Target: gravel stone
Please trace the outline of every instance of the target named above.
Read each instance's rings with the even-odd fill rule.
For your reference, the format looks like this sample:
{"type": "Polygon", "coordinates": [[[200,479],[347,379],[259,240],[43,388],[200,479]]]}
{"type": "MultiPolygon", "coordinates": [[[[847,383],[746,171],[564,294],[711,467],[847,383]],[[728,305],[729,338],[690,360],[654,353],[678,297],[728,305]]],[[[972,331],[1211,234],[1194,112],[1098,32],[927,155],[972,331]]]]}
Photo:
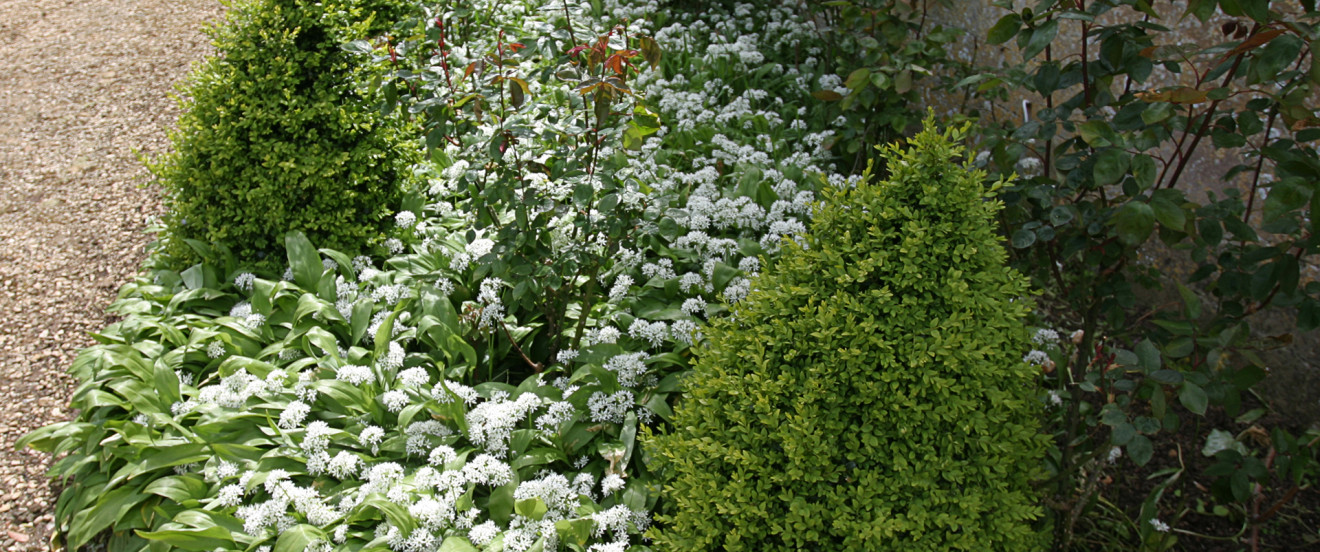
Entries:
{"type": "Polygon", "coordinates": [[[224,13],[217,0],[0,0],[0,189],[0,366],[0,469],[0,550],[48,550],[53,526],[52,510],[59,488],[44,476],[52,460],[47,454],[13,448],[16,439],[36,428],[70,418],[67,406],[76,382],[65,373],[78,350],[93,343],[87,335],[113,321],[103,310],[138,269],[151,236],[143,232],[148,220],[162,212],[156,188],[142,188],[149,176],[138,156],[155,157],[168,147],[167,133],[178,116],[172,85],[186,75],[191,63],[212,52],[201,26],[224,13]]]}

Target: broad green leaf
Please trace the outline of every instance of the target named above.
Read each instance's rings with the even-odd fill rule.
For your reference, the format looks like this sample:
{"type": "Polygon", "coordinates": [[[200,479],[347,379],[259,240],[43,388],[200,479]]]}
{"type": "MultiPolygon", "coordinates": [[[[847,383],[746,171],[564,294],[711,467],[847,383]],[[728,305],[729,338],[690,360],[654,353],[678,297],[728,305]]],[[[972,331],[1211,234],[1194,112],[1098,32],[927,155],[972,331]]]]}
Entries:
{"type": "Polygon", "coordinates": [[[1121,140],[1107,121],[1089,121],[1078,126],[1078,133],[1087,144],[1096,148],[1121,145],[1121,140]]]}
{"type": "Polygon", "coordinates": [[[1094,168],[1093,175],[1097,184],[1103,186],[1111,185],[1121,181],[1128,171],[1131,156],[1123,150],[1112,148],[1104,150],[1097,156],[1094,168]]]}
{"type": "Polygon", "coordinates": [[[1001,44],[1011,39],[1016,36],[1021,28],[1022,20],[1020,15],[1016,13],[1011,13],[1000,18],[987,34],[987,41],[991,44],[1001,44]]]}
{"type": "Polygon", "coordinates": [[[316,249],[302,232],[294,231],[285,234],[285,242],[288,260],[294,276],[294,281],[305,290],[317,290],[324,268],[316,249]]]}
{"type": "Polygon", "coordinates": [[[99,496],[92,508],[78,512],[73,518],[68,535],[69,548],[76,550],[99,533],[117,522],[133,507],[145,500],[148,496],[139,492],[138,488],[122,487],[99,496]]]}
{"type": "Polygon", "coordinates": [[[1024,48],[1021,53],[1023,61],[1028,61],[1032,59],[1041,52],[1054,40],[1057,35],[1059,25],[1058,20],[1050,20],[1032,30],[1024,48]]]}
{"type": "Polygon", "coordinates": [[[325,541],[329,538],[324,531],[312,525],[301,524],[281,532],[272,552],[305,552],[313,541],[325,541]]]}
{"type": "Polygon", "coordinates": [[[1144,339],[1138,343],[1134,351],[1139,359],[1138,365],[1144,372],[1152,372],[1161,368],[1161,361],[1160,352],[1149,339],[1144,339]]]}
{"type": "Polygon", "coordinates": [[[1155,160],[1146,154],[1139,154],[1132,157],[1131,164],[1131,170],[1140,190],[1146,190],[1151,188],[1155,183],[1157,169],[1155,160]]]}
{"type": "Polygon", "coordinates": [[[1011,235],[1011,244],[1014,248],[1021,249],[1027,248],[1034,244],[1037,238],[1036,233],[1031,230],[1025,229],[1018,229],[1011,235]]]}
{"type": "Polygon", "coordinates": [[[1175,281],[1176,286],[1185,306],[1185,312],[1190,319],[1195,320],[1200,318],[1202,306],[1200,298],[1195,293],[1180,282],[1175,281]]]}
{"type": "Polygon", "coordinates": [[[487,508],[491,519],[502,525],[508,522],[514,510],[514,492],[516,488],[516,483],[512,483],[498,487],[491,491],[487,508]]]}
{"type": "Polygon", "coordinates": [[[590,538],[594,529],[594,522],[589,518],[585,519],[565,520],[557,520],[555,524],[556,531],[562,542],[575,544],[579,546],[584,546],[590,538]]]}
{"type": "Polygon", "coordinates": [[[1161,197],[1154,197],[1150,203],[1151,208],[1157,221],[1166,228],[1173,230],[1182,231],[1186,231],[1186,214],[1180,206],[1168,200],[1161,197]]]}
{"type": "Polygon", "coordinates": [[[1127,451],[1135,463],[1140,466],[1146,465],[1153,456],[1154,448],[1149,438],[1143,435],[1135,435],[1127,445],[1127,451]]]}
{"type": "Polygon", "coordinates": [[[1128,445],[1137,434],[1135,427],[1130,423],[1124,422],[1114,427],[1111,433],[1111,443],[1119,446],[1128,445]]]}
{"type": "Polygon", "coordinates": [[[465,537],[455,536],[450,536],[444,540],[437,552],[478,552],[478,549],[472,545],[470,541],[465,537]]]}
{"type": "Polygon", "coordinates": [[[208,485],[199,477],[191,475],[169,476],[153,481],[143,489],[143,493],[156,494],[168,498],[177,503],[183,503],[189,500],[196,500],[206,497],[208,485]]]}
{"type": "Polygon", "coordinates": [[[1180,402],[1192,412],[1198,415],[1204,415],[1208,405],[1208,396],[1199,386],[1189,381],[1184,381],[1179,396],[1180,402]]]}
{"type": "Polygon", "coordinates": [[[1115,228],[1118,237],[1124,244],[1135,247],[1145,242],[1153,230],[1155,223],[1154,211],[1149,204],[1138,199],[1130,201],[1123,206],[1114,217],[1115,228]]]}
{"type": "Polygon", "coordinates": [[[534,497],[529,499],[520,500],[516,502],[514,510],[518,515],[538,521],[542,519],[548,511],[547,505],[538,497],[534,497]]]}
{"type": "Polygon", "coordinates": [[[172,549],[199,551],[210,551],[218,549],[230,549],[237,548],[230,531],[218,526],[214,526],[200,529],[196,528],[165,529],[148,532],[139,530],[135,534],[147,540],[166,544],[172,549]]]}
{"type": "Polygon", "coordinates": [[[864,86],[870,82],[871,72],[869,68],[863,67],[855,70],[849,75],[844,84],[844,86],[851,90],[857,90],[864,86]]]}

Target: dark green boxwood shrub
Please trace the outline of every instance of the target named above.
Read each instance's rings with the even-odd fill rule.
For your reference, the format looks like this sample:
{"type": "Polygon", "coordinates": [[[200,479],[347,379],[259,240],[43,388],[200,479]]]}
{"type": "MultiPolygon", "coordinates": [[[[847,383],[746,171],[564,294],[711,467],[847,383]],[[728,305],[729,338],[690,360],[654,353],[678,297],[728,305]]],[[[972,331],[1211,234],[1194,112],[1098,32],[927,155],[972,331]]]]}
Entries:
{"type": "Polygon", "coordinates": [[[305,232],[317,244],[353,254],[384,229],[402,198],[401,185],[418,156],[405,144],[399,121],[388,121],[370,106],[376,105],[353,84],[364,77],[339,45],[380,31],[376,16],[391,22],[402,3],[392,0],[245,0],[231,4],[225,21],[210,30],[218,55],[196,68],[184,88],[183,114],[173,135],[174,151],[152,167],[165,192],[169,209],[162,238],[166,263],[177,268],[194,263],[199,255],[185,240],[227,247],[240,262],[272,266],[284,258],[281,237],[293,229],[305,232]]]}
{"type": "Polygon", "coordinates": [[[667,507],[653,533],[659,549],[750,551],[807,550],[1031,550],[1041,547],[1041,535],[1031,525],[1041,514],[1030,484],[1041,466],[1045,440],[1038,430],[1034,372],[1021,360],[1028,340],[1022,320],[1031,307],[1026,279],[1009,267],[993,221],[1001,203],[987,198],[979,175],[956,163],[963,150],[952,142],[961,131],[936,132],[931,119],[909,149],[881,148],[892,178],[872,184],[869,171],[856,188],[827,191],[804,245],[788,243],[781,260],[758,279],[750,296],[736,305],[730,318],[713,323],[669,432],[652,438],[649,448],[664,474],[667,507]]]}

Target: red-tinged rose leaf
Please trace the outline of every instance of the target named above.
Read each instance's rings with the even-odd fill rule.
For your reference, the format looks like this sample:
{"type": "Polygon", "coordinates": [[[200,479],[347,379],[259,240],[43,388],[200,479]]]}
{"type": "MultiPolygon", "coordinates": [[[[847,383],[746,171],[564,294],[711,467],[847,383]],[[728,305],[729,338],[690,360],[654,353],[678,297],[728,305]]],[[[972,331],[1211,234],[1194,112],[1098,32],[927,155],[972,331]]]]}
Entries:
{"type": "Polygon", "coordinates": [[[836,101],[840,100],[844,97],[837,92],[830,90],[820,90],[812,92],[811,96],[823,101],[836,101]]]}
{"type": "Polygon", "coordinates": [[[1249,37],[1239,45],[1225,54],[1221,60],[1225,60],[1234,56],[1251,50],[1261,46],[1273,40],[1286,32],[1282,29],[1270,29],[1249,37]]]}
{"type": "Polygon", "coordinates": [[[644,58],[653,70],[657,67],[662,57],[662,52],[655,40],[650,37],[639,37],[641,52],[644,58]]]}

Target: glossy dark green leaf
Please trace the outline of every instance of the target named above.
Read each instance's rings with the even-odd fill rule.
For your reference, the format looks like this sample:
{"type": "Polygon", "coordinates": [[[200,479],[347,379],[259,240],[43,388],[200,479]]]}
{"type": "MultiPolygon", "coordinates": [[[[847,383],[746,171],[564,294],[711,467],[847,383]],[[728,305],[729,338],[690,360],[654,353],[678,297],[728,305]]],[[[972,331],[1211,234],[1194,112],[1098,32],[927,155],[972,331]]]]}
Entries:
{"type": "Polygon", "coordinates": [[[1150,372],[1160,369],[1162,363],[1160,353],[1154,344],[1148,339],[1144,339],[1137,344],[1134,351],[1139,359],[1138,365],[1143,371],[1150,372]]]}
{"type": "Polygon", "coordinates": [[[1021,53],[1022,59],[1028,61],[1032,59],[1041,52],[1054,40],[1058,33],[1059,23],[1057,20],[1050,20],[1032,30],[1026,44],[1021,53]]]}
{"type": "Polygon", "coordinates": [[[294,231],[285,234],[285,243],[288,260],[296,283],[305,290],[317,290],[324,268],[316,249],[302,232],[294,231]]]}
{"type": "Polygon", "coordinates": [[[1020,15],[1016,13],[1011,13],[1000,18],[987,34],[987,41],[991,44],[1001,44],[1010,40],[1016,36],[1021,28],[1022,24],[1022,19],[1020,15]]]}
{"type": "Polygon", "coordinates": [[[1135,435],[1127,445],[1127,452],[1135,463],[1139,466],[1143,466],[1147,464],[1153,456],[1154,450],[1152,442],[1145,435],[1135,435]]]}
{"type": "Polygon", "coordinates": [[[1113,148],[1104,150],[1097,156],[1093,173],[1097,185],[1106,186],[1119,182],[1127,173],[1130,165],[1131,155],[1120,149],[1113,148]]]}
{"type": "Polygon", "coordinates": [[[1139,154],[1132,157],[1130,165],[1133,177],[1138,185],[1140,190],[1146,190],[1151,188],[1155,183],[1157,169],[1155,160],[1148,155],[1144,154],[1139,154]]]}
{"type": "Polygon", "coordinates": [[[1066,224],[1071,221],[1074,217],[1071,209],[1066,206],[1061,205],[1059,206],[1055,206],[1050,212],[1050,223],[1057,227],[1066,224]]]}
{"type": "Polygon", "coordinates": [[[1155,217],[1154,212],[1150,205],[1139,200],[1133,200],[1124,205],[1116,214],[1114,218],[1115,228],[1119,240],[1129,246],[1136,246],[1144,243],[1153,231],[1155,223],[1155,217]]]}
{"type": "Polygon", "coordinates": [[[1029,247],[1034,244],[1037,238],[1036,233],[1031,230],[1025,229],[1019,229],[1011,235],[1011,243],[1014,248],[1022,249],[1029,247]]]}
{"type": "Polygon", "coordinates": [[[1202,310],[1202,304],[1200,298],[1190,289],[1180,282],[1174,281],[1180,296],[1184,302],[1185,312],[1189,318],[1194,320],[1200,318],[1202,310]]]}
{"type": "Polygon", "coordinates": [[[1179,394],[1179,401],[1190,411],[1199,415],[1204,415],[1208,405],[1208,397],[1205,391],[1199,386],[1189,381],[1184,381],[1179,394]]]}
{"type": "Polygon", "coordinates": [[[1152,209],[1155,217],[1158,222],[1165,227],[1173,230],[1184,231],[1186,228],[1186,213],[1181,207],[1161,197],[1156,197],[1149,203],[1152,209]]]}
{"type": "Polygon", "coordinates": [[[1134,437],[1137,436],[1137,429],[1130,423],[1124,422],[1112,428],[1111,437],[1111,444],[1121,446],[1129,444],[1134,437]]]}

